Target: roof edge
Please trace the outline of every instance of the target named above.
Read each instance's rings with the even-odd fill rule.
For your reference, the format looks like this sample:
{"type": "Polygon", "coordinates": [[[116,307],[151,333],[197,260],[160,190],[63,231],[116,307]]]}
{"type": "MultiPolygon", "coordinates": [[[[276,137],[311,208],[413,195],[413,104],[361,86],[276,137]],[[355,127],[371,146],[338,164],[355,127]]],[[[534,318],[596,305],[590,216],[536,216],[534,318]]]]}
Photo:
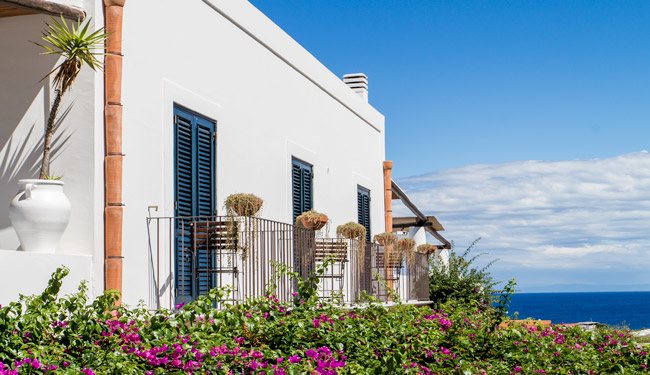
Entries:
{"type": "Polygon", "coordinates": [[[55,2],[48,0],[1,0],[0,2],[11,4],[17,7],[34,10],[37,13],[49,14],[55,16],[59,16],[59,15],[71,20],[82,20],[87,16],[83,9],[76,7],[55,2]]]}

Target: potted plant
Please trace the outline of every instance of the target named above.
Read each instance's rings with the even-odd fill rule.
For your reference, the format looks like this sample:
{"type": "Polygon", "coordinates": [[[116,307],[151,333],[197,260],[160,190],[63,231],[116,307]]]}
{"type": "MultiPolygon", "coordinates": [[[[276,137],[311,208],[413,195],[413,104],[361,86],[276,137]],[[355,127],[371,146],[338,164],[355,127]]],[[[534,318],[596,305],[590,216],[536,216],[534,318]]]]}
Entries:
{"type": "Polygon", "coordinates": [[[352,248],[356,251],[357,255],[358,262],[362,263],[365,255],[366,241],[366,228],[362,225],[358,223],[354,222],[349,222],[338,226],[336,230],[337,235],[346,239],[351,240],[352,248]]]}
{"type": "Polygon", "coordinates": [[[50,174],[50,164],[53,136],[56,130],[57,117],[62,98],[71,88],[84,65],[95,71],[102,68],[102,63],[98,58],[103,55],[103,44],[107,36],[103,28],[96,31],[90,31],[90,18],[84,23],[78,22],[69,26],[62,16],[60,20],[53,19],[48,23],[42,37],[42,43],[34,43],[44,49],[44,54],[62,57],[62,62],[43,79],[51,77],[55,95],[46,124],[39,178],[18,180],[19,191],[10,204],[9,217],[13,227],[17,234],[23,251],[34,252],[53,252],[69,222],[70,212],[70,203],[63,191],[64,182],[50,174]]]}
{"type": "Polygon", "coordinates": [[[310,210],[303,213],[297,217],[296,221],[296,225],[309,229],[314,230],[319,230],[323,228],[328,222],[328,216],[322,213],[318,212],[314,210],[310,210]]]}
{"type": "Polygon", "coordinates": [[[228,214],[228,215],[241,216],[255,216],[259,212],[263,205],[264,201],[260,198],[252,194],[240,193],[232,194],[227,197],[224,205],[228,214]]]}
{"type": "Polygon", "coordinates": [[[394,245],[397,241],[397,237],[394,233],[390,232],[383,232],[385,233],[381,233],[374,236],[374,241],[385,247],[394,245]]]}
{"type": "Polygon", "coordinates": [[[236,193],[228,196],[223,204],[228,216],[228,231],[239,238],[236,249],[240,251],[243,260],[246,260],[250,251],[254,249],[256,241],[257,231],[257,221],[253,219],[262,208],[264,201],[260,198],[253,194],[241,193],[236,193]]]}
{"type": "Polygon", "coordinates": [[[415,249],[416,243],[413,239],[409,238],[402,238],[397,241],[397,247],[398,253],[402,255],[406,260],[409,265],[412,264],[415,259],[415,249]]]}
{"type": "Polygon", "coordinates": [[[418,246],[417,247],[417,252],[421,254],[425,254],[427,255],[435,253],[436,249],[437,251],[437,247],[436,245],[428,244],[422,244],[418,246]]]}

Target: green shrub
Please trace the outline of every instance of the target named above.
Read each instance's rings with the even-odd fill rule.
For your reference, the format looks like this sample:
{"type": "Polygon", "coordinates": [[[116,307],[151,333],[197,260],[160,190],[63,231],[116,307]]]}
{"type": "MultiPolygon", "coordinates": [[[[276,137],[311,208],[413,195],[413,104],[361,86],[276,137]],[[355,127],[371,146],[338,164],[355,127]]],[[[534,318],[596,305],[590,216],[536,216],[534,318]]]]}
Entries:
{"type": "Polygon", "coordinates": [[[57,270],[43,294],[24,298],[0,309],[0,374],[172,374],[176,373],[217,374],[473,374],[580,374],[641,373],[647,368],[650,358],[626,331],[604,330],[588,332],[576,327],[557,326],[546,328],[515,326],[494,330],[495,317],[490,310],[477,305],[450,301],[440,306],[441,310],[403,305],[388,308],[375,304],[356,309],[344,309],[320,302],[316,297],[315,276],[299,282],[299,291],[291,303],[282,303],[273,294],[219,310],[213,308],[216,302],[223,303],[223,291],[215,290],[174,311],[149,311],[143,307],[113,307],[117,295],[108,294],[88,303],[85,284],[72,296],[58,298],[59,287],[67,269],[57,270]]]}
{"type": "Polygon", "coordinates": [[[480,239],[476,239],[462,254],[456,253],[453,248],[450,252],[448,264],[444,264],[438,255],[430,257],[430,298],[438,307],[449,301],[455,301],[467,304],[473,303],[486,308],[494,304],[494,312],[505,317],[510,299],[516,285],[514,279],[509,281],[502,289],[497,289],[498,282],[494,280],[489,270],[494,261],[481,268],[475,267],[475,262],[483,254],[471,255],[472,250],[480,239]]]}

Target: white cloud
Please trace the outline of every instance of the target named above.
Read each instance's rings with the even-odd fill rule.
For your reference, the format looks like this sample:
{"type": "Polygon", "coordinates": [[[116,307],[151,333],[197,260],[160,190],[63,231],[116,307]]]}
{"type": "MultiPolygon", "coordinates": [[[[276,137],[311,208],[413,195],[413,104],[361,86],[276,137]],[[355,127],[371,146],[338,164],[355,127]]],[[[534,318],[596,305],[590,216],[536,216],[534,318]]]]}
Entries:
{"type": "MultiPolygon", "coordinates": [[[[502,278],[509,278],[508,273],[525,281],[523,287],[539,287],[534,280],[529,280],[526,273],[537,274],[545,270],[567,270],[562,282],[582,284],[614,283],[621,284],[650,284],[650,181],[650,154],[644,151],[606,159],[547,162],[543,161],[528,161],[489,165],[474,165],[398,180],[418,207],[427,213],[436,215],[446,229],[443,234],[462,248],[478,237],[482,237],[479,248],[490,254],[485,258],[499,258],[498,269],[502,278]],[[617,270],[616,280],[602,280],[602,270],[617,270]],[[600,280],[590,278],[590,272],[575,272],[575,277],[571,278],[571,270],[594,270],[600,280]],[[620,274],[621,270],[628,270],[623,279],[620,274]]],[[[399,206],[394,209],[398,215],[409,213],[399,206]]]]}

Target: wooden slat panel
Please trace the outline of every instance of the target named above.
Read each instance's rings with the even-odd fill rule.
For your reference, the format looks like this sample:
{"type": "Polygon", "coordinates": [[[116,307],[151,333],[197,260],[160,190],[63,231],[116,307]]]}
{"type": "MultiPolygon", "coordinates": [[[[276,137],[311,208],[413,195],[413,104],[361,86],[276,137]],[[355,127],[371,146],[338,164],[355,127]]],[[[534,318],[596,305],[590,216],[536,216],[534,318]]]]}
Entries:
{"type": "Polygon", "coordinates": [[[340,241],[330,241],[316,240],[315,247],[315,261],[323,261],[329,258],[338,261],[347,261],[347,257],[348,247],[346,242],[340,241]]]}

